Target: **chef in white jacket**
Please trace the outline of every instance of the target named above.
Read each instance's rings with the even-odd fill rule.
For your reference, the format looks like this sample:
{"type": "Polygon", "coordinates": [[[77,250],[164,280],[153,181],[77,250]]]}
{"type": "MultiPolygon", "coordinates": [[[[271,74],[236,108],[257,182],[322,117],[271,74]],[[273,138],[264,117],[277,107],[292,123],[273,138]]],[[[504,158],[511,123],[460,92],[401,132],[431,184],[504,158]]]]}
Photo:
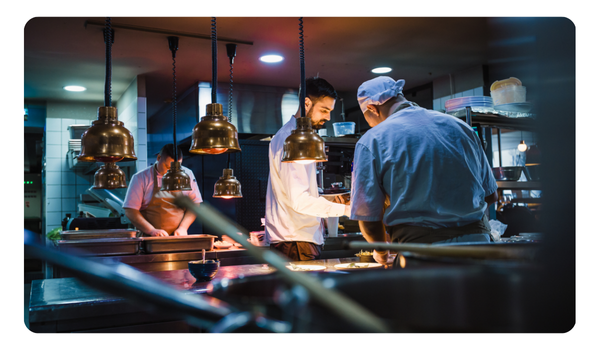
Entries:
{"type": "MultiPolygon", "coordinates": [[[[301,116],[300,107],[297,112],[273,137],[269,147],[269,161],[270,171],[267,189],[265,221],[265,235],[271,249],[275,249],[295,261],[319,259],[324,241],[324,225],[322,218],[346,216],[350,216],[350,205],[346,205],[342,197],[337,196],[335,202],[319,197],[318,188],[316,180],[316,164],[282,163],[283,146],[286,139],[296,127],[296,119],[301,116]]],[[[319,129],[326,121],[330,120],[330,114],[334,107],[337,94],[334,88],[325,80],[321,78],[309,78],[306,82],[306,93],[305,104],[306,116],[311,118],[314,129],[319,129]]]]}

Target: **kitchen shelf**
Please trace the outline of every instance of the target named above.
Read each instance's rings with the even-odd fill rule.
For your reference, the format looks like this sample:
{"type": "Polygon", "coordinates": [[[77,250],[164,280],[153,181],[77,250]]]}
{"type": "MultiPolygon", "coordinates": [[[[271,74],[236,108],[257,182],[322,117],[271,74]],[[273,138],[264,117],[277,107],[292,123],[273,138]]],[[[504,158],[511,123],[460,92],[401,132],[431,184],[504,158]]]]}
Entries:
{"type": "MultiPolygon", "coordinates": [[[[507,129],[511,129],[529,131],[534,131],[536,127],[535,114],[529,113],[515,113],[499,111],[489,108],[485,108],[478,111],[478,107],[469,107],[471,110],[471,125],[478,125],[482,127],[489,127],[507,129]]],[[[466,122],[467,116],[467,107],[464,108],[456,111],[446,113],[460,119],[466,122]]]]}

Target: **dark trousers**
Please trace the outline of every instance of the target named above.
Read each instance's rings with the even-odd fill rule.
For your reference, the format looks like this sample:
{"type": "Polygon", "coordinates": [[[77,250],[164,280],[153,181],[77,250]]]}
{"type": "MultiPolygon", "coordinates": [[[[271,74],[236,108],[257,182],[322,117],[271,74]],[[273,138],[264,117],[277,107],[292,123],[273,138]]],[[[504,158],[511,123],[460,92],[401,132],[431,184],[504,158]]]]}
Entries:
{"type": "Polygon", "coordinates": [[[270,245],[270,249],[278,251],[283,254],[289,258],[293,261],[297,261],[316,260],[320,258],[321,252],[321,246],[315,244],[310,242],[299,242],[288,241],[282,242],[274,243],[270,245]]]}

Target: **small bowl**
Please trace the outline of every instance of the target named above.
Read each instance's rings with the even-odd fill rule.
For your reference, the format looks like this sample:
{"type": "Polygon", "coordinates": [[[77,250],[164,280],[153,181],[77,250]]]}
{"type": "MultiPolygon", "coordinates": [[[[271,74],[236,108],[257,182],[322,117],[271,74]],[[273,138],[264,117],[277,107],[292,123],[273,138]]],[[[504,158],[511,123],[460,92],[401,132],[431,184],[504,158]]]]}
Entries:
{"type": "Polygon", "coordinates": [[[188,261],[188,268],[191,274],[195,277],[197,281],[209,281],[213,279],[216,275],[218,271],[220,264],[219,260],[205,260],[204,263],[201,259],[196,261],[188,261]]]}

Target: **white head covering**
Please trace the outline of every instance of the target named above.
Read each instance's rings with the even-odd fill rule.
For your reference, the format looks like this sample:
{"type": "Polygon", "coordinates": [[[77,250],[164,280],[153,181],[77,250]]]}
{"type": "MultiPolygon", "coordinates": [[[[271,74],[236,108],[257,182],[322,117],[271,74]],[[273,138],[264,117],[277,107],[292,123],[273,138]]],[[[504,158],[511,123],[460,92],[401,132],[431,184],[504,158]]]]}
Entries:
{"type": "Polygon", "coordinates": [[[358,89],[357,96],[358,102],[363,113],[366,111],[369,104],[380,105],[399,94],[402,94],[402,89],[406,81],[402,79],[395,81],[391,78],[386,76],[381,76],[364,82],[358,89]]]}

